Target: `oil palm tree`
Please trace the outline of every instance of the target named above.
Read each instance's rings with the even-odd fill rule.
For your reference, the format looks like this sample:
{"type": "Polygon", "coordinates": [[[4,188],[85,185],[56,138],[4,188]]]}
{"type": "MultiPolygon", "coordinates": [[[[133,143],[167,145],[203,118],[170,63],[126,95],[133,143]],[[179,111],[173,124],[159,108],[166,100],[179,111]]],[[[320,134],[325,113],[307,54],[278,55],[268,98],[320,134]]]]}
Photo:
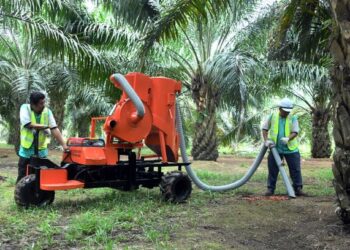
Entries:
{"type": "Polygon", "coordinates": [[[296,59],[303,62],[318,64],[324,58],[329,56],[329,40],[331,33],[331,8],[329,2],[325,0],[314,0],[308,1],[294,0],[290,0],[284,2],[281,6],[280,19],[274,31],[273,39],[271,41],[270,57],[282,60],[296,59]]]}
{"type": "Polygon", "coordinates": [[[72,0],[55,0],[41,1],[31,0],[27,1],[21,0],[0,0],[0,22],[5,28],[15,29],[17,32],[27,36],[33,40],[38,44],[37,49],[42,55],[50,56],[72,66],[77,70],[84,81],[97,80],[103,81],[113,70],[115,62],[108,57],[108,53],[101,51],[113,48],[115,52],[129,48],[128,45],[137,40],[135,34],[117,24],[113,26],[108,23],[101,23],[91,14],[87,12],[84,1],[72,0]]]}
{"type": "Polygon", "coordinates": [[[318,0],[306,1],[292,0],[286,2],[282,5],[283,9],[280,20],[276,28],[269,53],[269,59],[277,61],[280,67],[275,68],[275,71],[282,74],[282,78],[288,86],[284,90],[295,96],[305,104],[308,111],[312,117],[312,156],[316,158],[328,158],[331,153],[331,148],[330,137],[327,129],[329,124],[332,106],[331,99],[330,77],[328,73],[328,68],[332,66],[328,47],[331,31],[331,15],[329,1],[318,0]]]}
{"type": "Polygon", "coordinates": [[[61,128],[63,121],[64,111],[63,107],[68,94],[70,86],[74,86],[78,77],[63,64],[50,60],[44,59],[40,53],[36,48],[36,44],[29,37],[22,37],[7,29],[0,37],[0,50],[3,52],[0,58],[0,86],[1,90],[0,95],[0,113],[2,117],[9,125],[9,143],[14,145],[17,151],[19,144],[19,136],[20,124],[18,115],[21,104],[28,102],[28,97],[32,91],[39,90],[47,92],[49,96],[54,97],[50,101],[50,106],[54,111],[58,124],[61,128]]]}
{"type": "MultiPolygon", "coordinates": [[[[71,136],[88,137],[89,135],[90,121],[92,117],[100,116],[104,116],[108,115],[114,104],[116,100],[111,100],[108,96],[103,94],[107,90],[102,86],[96,87],[86,86],[82,88],[78,85],[71,88],[72,93],[68,96],[66,104],[66,109],[69,110],[66,121],[70,137],[71,136]]],[[[115,89],[114,92],[117,93],[121,93],[115,89]]]]}
{"type": "Polygon", "coordinates": [[[334,184],[337,195],[337,200],[340,210],[338,210],[338,214],[344,222],[349,223],[350,221],[350,195],[349,191],[350,183],[350,163],[350,133],[349,129],[350,117],[350,101],[349,80],[350,64],[348,60],[350,47],[349,36],[350,29],[348,25],[348,17],[350,16],[350,12],[348,8],[350,5],[350,1],[341,1],[331,0],[331,4],[334,24],[331,47],[330,50],[334,60],[334,66],[331,72],[332,76],[333,98],[335,110],[333,118],[334,127],[333,132],[335,147],[333,171],[335,179],[334,184]]]}
{"type": "MultiPolygon", "coordinates": [[[[289,14],[285,15],[286,26],[282,27],[280,34],[284,36],[285,32],[292,22],[291,21],[296,15],[290,13],[295,13],[299,9],[301,4],[309,4],[311,8],[304,8],[304,14],[312,12],[317,9],[320,4],[326,4],[331,12],[324,12],[320,11],[316,12],[329,14],[327,18],[321,22],[325,29],[319,29],[330,41],[330,47],[326,46],[324,48],[330,48],[330,53],[334,61],[331,71],[332,87],[332,101],[334,106],[333,123],[333,135],[335,143],[334,162],[332,169],[335,178],[333,182],[337,196],[337,203],[339,207],[336,212],[345,223],[350,223],[350,196],[349,192],[350,182],[350,170],[349,166],[350,158],[350,133],[349,129],[350,116],[349,112],[350,108],[350,95],[348,89],[348,77],[350,70],[350,65],[347,59],[350,47],[349,36],[350,29],[348,23],[350,12],[348,8],[350,1],[346,0],[316,1],[307,1],[291,0],[288,8],[289,14]]],[[[308,20],[312,17],[318,15],[309,15],[308,20]]],[[[309,24],[312,22],[308,21],[303,23],[309,24]]],[[[320,39],[322,40],[327,43],[327,39],[320,39]]]]}
{"type": "Polygon", "coordinates": [[[297,98],[299,102],[303,104],[300,107],[311,116],[312,129],[311,138],[311,155],[315,158],[329,158],[331,154],[331,140],[329,132],[329,123],[330,123],[333,106],[331,100],[331,82],[328,68],[331,64],[329,57],[328,59],[324,59],[325,66],[316,65],[303,63],[299,61],[291,60],[278,63],[278,67],[274,67],[274,70],[280,74],[286,85],[282,86],[281,91],[297,98]]]}
{"type": "Polygon", "coordinates": [[[154,44],[163,40],[170,40],[178,37],[181,31],[182,30],[186,29],[190,21],[195,21],[199,19],[205,22],[212,17],[217,17],[222,13],[230,9],[237,15],[242,10],[242,6],[245,7],[255,1],[244,1],[240,0],[236,1],[228,0],[180,0],[178,1],[165,1],[165,4],[162,6],[160,15],[151,27],[148,29],[143,50],[147,52],[154,44]]]}
{"type": "Polygon", "coordinates": [[[97,22],[86,10],[81,1],[52,0],[46,1],[33,1],[11,0],[9,1],[0,1],[0,22],[3,28],[0,33],[0,38],[2,55],[0,68],[1,74],[1,84],[2,94],[7,94],[1,96],[1,115],[10,125],[10,142],[18,146],[19,142],[18,134],[19,128],[18,115],[19,105],[25,102],[31,91],[36,90],[45,90],[51,98],[51,107],[55,114],[59,126],[63,125],[65,103],[69,95],[73,93],[72,88],[79,84],[82,90],[86,85],[104,85],[108,76],[120,67],[127,59],[121,50],[127,51],[127,45],[136,40],[136,36],[122,30],[120,28],[97,22]]]}
{"type": "Polygon", "coordinates": [[[189,23],[187,29],[182,29],[179,35],[181,45],[171,44],[171,47],[166,45],[166,50],[172,59],[177,62],[184,74],[183,81],[184,86],[191,91],[192,98],[196,106],[196,128],[193,139],[192,148],[192,155],[194,159],[203,160],[216,160],[218,156],[217,122],[217,108],[225,106],[234,106],[244,116],[247,104],[248,96],[248,85],[251,85],[256,72],[258,72],[259,64],[258,60],[249,52],[240,49],[238,45],[242,38],[236,31],[239,20],[231,11],[226,11],[220,20],[208,19],[206,23],[199,19],[193,22],[189,23]],[[184,45],[184,49],[179,47],[184,45]]]}
{"type": "Polygon", "coordinates": [[[239,111],[238,113],[235,109],[228,110],[224,115],[220,117],[219,124],[220,128],[222,131],[221,141],[223,145],[229,145],[233,147],[233,148],[237,148],[237,145],[243,141],[247,142],[251,142],[258,143],[261,139],[261,130],[260,123],[261,117],[264,112],[260,107],[255,106],[250,103],[248,106],[248,110],[243,118],[239,111]]]}
{"type": "Polygon", "coordinates": [[[0,62],[0,80],[1,92],[0,97],[1,101],[0,110],[2,118],[8,122],[10,130],[9,133],[9,142],[17,147],[19,144],[19,136],[20,124],[18,115],[20,106],[21,104],[26,102],[28,96],[31,91],[36,90],[44,89],[45,82],[43,77],[42,72],[46,64],[39,59],[38,53],[32,45],[30,41],[19,42],[19,38],[11,32],[13,31],[6,30],[7,35],[0,36],[0,50],[6,52],[1,55],[0,62]]]}

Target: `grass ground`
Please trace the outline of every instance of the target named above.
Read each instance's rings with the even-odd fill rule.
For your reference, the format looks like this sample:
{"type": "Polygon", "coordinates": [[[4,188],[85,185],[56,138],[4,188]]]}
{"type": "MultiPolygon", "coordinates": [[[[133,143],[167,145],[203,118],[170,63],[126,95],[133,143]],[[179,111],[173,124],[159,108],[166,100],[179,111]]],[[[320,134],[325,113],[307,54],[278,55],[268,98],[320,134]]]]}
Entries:
{"type": "MultiPolygon", "coordinates": [[[[331,183],[332,177],[330,160],[322,160],[304,159],[302,163],[305,190],[310,196],[291,200],[267,200],[262,197],[265,187],[267,173],[265,160],[257,172],[247,184],[237,190],[221,193],[204,192],[194,187],[191,198],[185,204],[171,204],[161,201],[158,189],[141,189],[131,192],[123,192],[105,188],[85,190],[77,190],[56,192],[56,200],[50,207],[42,208],[18,209],[13,200],[13,195],[16,173],[17,158],[11,149],[0,149],[0,249],[297,249],[301,248],[316,249],[348,249],[350,229],[342,225],[335,216],[332,201],[334,193],[331,183]]],[[[241,177],[253,161],[251,158],[223,156],[216,162],[205,162],[197,161],[192,164],[199,177],[210,184],[221,184],[230,182],[241,177]]],[[[277,193],[281,195],[285,194],[283,183],[279,179],[277,193]]],[[[57,162],[60,158],[60,152],[51,152],[51,158],[57,162]]]]}

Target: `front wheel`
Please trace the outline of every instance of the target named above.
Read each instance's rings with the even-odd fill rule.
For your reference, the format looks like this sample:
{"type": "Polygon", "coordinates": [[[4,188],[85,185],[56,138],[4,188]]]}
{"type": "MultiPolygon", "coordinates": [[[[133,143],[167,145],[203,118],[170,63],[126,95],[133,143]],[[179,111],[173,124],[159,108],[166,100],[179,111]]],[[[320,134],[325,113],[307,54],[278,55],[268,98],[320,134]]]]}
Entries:
{"type": "Polygon", "coordinates": [[[48,191],[40,190],[39,188],[39,192],[36,188],[36,175],[32,174],[22,178],[16,185],[14,197],[15,201],[18,206],[27,207],[31,205],[38,206],[45,206],[51,204],[54,200],[55,196],[55,192],[53,191],[48,191]]]}
{"type": "Polygon", "coordinates": [[[178,203],[183,202],[188,199],[192,191],[192,184],[190,179],[187,175],[183,173],[178,171],[168,173],[162,177],[160,185],[160,189],[162,194],[162,196],[165,201],[169,201],[174,203],[178,203]]]}

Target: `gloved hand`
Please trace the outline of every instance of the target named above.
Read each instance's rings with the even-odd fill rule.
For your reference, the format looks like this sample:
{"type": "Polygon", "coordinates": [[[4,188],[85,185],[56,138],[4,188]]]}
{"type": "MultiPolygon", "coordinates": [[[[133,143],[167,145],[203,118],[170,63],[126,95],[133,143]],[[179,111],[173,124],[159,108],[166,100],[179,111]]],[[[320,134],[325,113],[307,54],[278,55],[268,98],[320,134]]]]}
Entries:
{"type": "Polygon", "coordinates": [[[289,141],[289,137],[282,137],[280,140],[280,141],[283,145],[287,145],[288,141],[289,141]]]}
{"type": "Polygon", "coordinates": [[[269,148],[273,145],[274,145],[274,142],[271,140],[266,140],[264,143],[265,146],[269,148]]]}

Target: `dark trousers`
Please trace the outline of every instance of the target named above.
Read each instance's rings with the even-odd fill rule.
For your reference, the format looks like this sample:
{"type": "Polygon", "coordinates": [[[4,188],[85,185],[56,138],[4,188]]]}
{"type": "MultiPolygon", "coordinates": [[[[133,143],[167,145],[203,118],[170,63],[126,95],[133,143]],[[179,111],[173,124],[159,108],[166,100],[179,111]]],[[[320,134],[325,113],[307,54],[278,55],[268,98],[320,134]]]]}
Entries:
{"type": "Polygon", "coordinates": [[[21,158],[19,158],[18,167],[18,175],[16,183],[17,183],[25,176],[26,176],[27,165],[29,164],[30,160],[30,158],[19,157],[21,158]]]}
{"type": "MultiPolygon", "coordinates": [[[[289,170],[290,176],[292,180],[294,189],[301,188],[302,188],[301,164],[301,159],[299,151],[294,153],[288,154],[280,154],[281,159],[285,159],[287,163],[289,170]]],[[[272,153],[270,151],[268,158],[268,176],[267,187],[270,189],[275,190],[278,175],[279,171],[278,167],[272,153]]]]}

